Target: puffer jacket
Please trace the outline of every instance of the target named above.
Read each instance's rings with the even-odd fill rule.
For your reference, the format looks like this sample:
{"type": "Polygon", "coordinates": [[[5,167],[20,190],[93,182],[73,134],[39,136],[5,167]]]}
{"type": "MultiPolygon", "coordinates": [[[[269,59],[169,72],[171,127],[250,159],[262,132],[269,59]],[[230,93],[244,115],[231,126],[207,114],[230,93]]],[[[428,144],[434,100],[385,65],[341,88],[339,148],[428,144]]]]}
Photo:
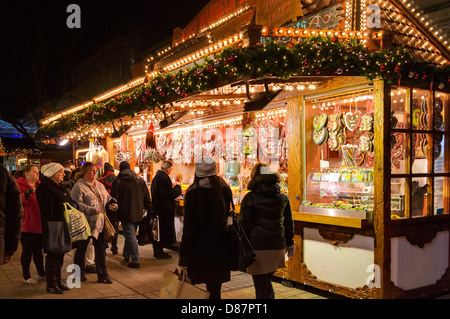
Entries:
{"type": "Polygon", "coordinates": [[[251,180],[248,187],[251,191],[243,198],[239,216],[239,220],[255,250],[272,250],[283,249],[292,245],[294,235],[292,214],[288,197],[280,192],[279,179],[278,175],[274,174],[262,174],[251,180]]]}

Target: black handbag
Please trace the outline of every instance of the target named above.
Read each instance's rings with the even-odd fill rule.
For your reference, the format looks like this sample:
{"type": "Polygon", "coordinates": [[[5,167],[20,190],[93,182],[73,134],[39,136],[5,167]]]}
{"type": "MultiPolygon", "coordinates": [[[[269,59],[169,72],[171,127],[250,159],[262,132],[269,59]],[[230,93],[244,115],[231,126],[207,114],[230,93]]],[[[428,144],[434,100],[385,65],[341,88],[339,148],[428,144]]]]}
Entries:
{"type": "MultiPolygon", "coordinates": [[[[66,221],[47,221],[48,234],[47,235],[47,251],[60,254],[64,254],[72,250],[72,247],[68,227],[66,221]]],[[[52,201],[50,217],[54,218],[54,206],[52,201]]]]}
{"type": "Polygon", "coordinates": [[[232,224],[228,226],[230,235],[230,251],[231,255],[230,257],[231,265],[230,269],[233,271],[239,271],[246,272],[246,269],[255,261],[256,257],[254,250],[242,226],[239,222],[235,214],[233,201],[231,204],[233,208],[229,215],[232,219],[232,224]]]}
{"type": "Polygon", "coordinates": [[[158,216],[152,217],[148,215],[143,218],[143,220],[139,223],[138,242],[138,246],[142,246],[155,243],[159,241],[158,230],[158,216]]]}
{"type": "Polygon", "coordinates": [[[72,244],[71,246],[70,236],[68,231],[66,221],[48,221],[47,223],[48,229],[47,250],[53,253],[64,254],[72,250],[72,244]]]}

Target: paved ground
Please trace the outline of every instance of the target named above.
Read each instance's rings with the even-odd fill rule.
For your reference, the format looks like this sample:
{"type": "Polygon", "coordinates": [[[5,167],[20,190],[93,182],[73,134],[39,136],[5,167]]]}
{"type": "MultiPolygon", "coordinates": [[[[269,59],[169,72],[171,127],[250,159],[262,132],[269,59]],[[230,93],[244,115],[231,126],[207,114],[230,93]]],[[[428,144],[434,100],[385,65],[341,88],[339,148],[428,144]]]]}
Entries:
{"type": "MultiPolygon", "coordinates": [[[[20,262],[20,250],[14,255],[12,263],[0,266],[0,299],[159,299],[159,291],[165,269],[173,270],[177,267],[178,255],[176,251],[169,251],[173,258],[164,260],[156,260],[153,256],[152,245],[140,246],[141,265],[139,269],[128,268],[121,254],[112,255],[108,248],[107,253],[107,268],[113,283],[109,285],[96,282],[96,274],[87,274],[87,281],[81,283],[81,288],[74,288],[61,295],[55,295],[47,293],[45,280],[41,280],[35,285],[26,284],[22,282],[22,272],[20,262]]],[[[251,276],[241,272],[232,272],[232,280],[222,286],[222,299],[254,299],[255,295],[251,276]]],[[[274,284],[276,299],[322,299],[333,298],[333,295],[328,296],[319,291],[317,293],[291,287],[275,282],[274,284]]],[[[74,250],[66,254],[62,275],[64,280],[70,275],[66,270],[69,264],[73,263],[74,250]]],[[[32,278],[38,278],[33,262],[31,269],[32,278]]],[[[123,246],[123,236],[119,234],[119,251],[123,246]]]]}
{"type": "MultiPolygon", "coordinates": [[[[22,272],[20,262],[20,247],[14,256],[12,263],[0,266],[0,299],[159,299],[159,293],[164,271],[168,269],[173,270],[177,267],[178,255],[176,251],[169,251],[173,258],[164,260],[156,260],[153,256],[152,245],[140,246],[141,265],[139,269],[128,268],[120,253],[113,256],[108,248],[107,253],[107,268],[113,283],[108,285],[95,282],[97,278],[96,274],[87,274],[87,281],[81,283],[81,288],[74,288],[61,295],[55,295],[47,293],[45,280],[41,280],[37,285],[22,284],[22,272]]],[[[222,298],[227,300],[234,299],[255,299],[255,294],[251,276],[241,272],[232,272],[231,281],[222,286],[222,298]]],[[[293,286],[274,282],[275,299],[344,299],[339,296],[311,288],[307,290],[287,286],[293,286]]],[[[68,277],[67,266],[73,262],[74,250],[66,255],[62,275],[64,280],[68,277]]],[[[33,262],[30,270],[33,278],[38,278],[33,262]]],[[[123,246],[123,236],[119,234],[119,251],[123,246]]],[[[450,295],[439,298],[449,299],[450,295]]]]}

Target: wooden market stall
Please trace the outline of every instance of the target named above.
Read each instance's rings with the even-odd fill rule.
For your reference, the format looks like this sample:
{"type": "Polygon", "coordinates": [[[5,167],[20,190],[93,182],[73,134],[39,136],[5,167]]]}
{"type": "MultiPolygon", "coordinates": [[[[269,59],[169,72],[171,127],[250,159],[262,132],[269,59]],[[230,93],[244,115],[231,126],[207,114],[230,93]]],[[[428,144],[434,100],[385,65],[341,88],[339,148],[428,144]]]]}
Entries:
{"type": "MultiPolygon", "coordinates": [[[[195,153],[215,156],[219,163],[219,171],[233,187],[235,204],[239,204],[246,191],[246,183],[253,163],[259,160],[273,163],[283,176],[283,187],[294,211],[296,252],[276,274],[286,279],[353,298],[414,298],[447,292],[450,287],[450,95],[449,48],[447,42],[407,0],[375,1],[376,7],[367,12],[367,2],[354,0],[304,1],[212,0],[186,28],[175,30],[172,46],[147,59],[146,78],[136,80],[136,89],[129,93],[131,86],[105,103],[88,104],[81,118],[88,130],[67,134],[71,138],[100,137],[99,130],[107,135],[105,146],[113,162],[128,159],[149,183],[163,157],[175,162],[174,183],[177,177],[185,189],[193,180],[195,153]]],[[[104,95],[110,98],[118,93],[104,95]]]]}

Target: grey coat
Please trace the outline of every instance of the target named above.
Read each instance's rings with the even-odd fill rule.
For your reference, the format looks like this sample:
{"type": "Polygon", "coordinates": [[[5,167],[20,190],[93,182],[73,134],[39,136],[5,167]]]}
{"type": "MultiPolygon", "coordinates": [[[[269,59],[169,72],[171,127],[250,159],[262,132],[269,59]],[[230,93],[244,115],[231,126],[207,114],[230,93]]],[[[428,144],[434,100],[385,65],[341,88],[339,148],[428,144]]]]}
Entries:
{"type": "MultiPolygon", "coordinates": [[[[108,203],[112,198],[107,191],[102,183],[101,183],[96,180],[94,186],[89,185],[82,177],[76,183],[72,189],[71,194],[72,199],[79,205],[79,210],[85,214],[90,226],[92,232],[96,227],[97,219],[99,215],[97,212],[97,207],[100,211],[105,212],[106,208],[105,208],[108,203]]],[[[103,225],[98,231],[101,232],[103,229],[103,225]]]]}

